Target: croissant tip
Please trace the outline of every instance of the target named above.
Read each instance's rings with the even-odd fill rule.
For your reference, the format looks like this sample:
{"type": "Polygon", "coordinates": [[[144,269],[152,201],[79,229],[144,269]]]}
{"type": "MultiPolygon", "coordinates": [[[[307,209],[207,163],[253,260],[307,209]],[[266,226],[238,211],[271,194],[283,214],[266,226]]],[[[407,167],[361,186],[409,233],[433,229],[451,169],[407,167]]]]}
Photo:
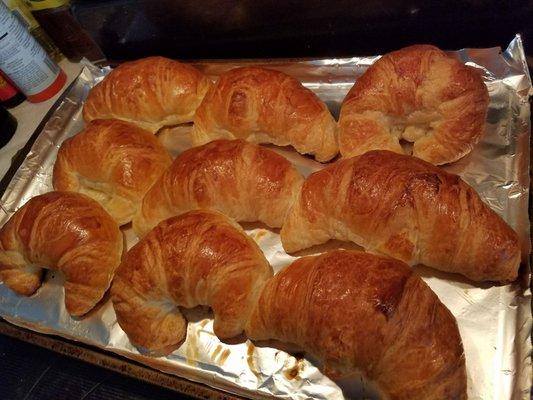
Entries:
{"type": "Polygon", "coordinates": [[[12,290],[18,295],[23,296],[29,297],[35,294],[42,285],[42,282],[40,278],[34,279],[29,279],[23,282],[12,282],[6,277],[2,275],[0,270],[0,281],[2,281],[12,290]]]}
{"type": "Polygon", "coordinates": [[[137,349],[141,355],[156,358],[168,356],[181,346],[184,342],[186,338],[182,338],[179,342],[171,344],[166,345],[160,348],[155,348],[149,347],[151,348],[144,347],[140,345],[134,344],[137,349]]]}
{"type": "Polygon", "coordinates": [[[89,308],[85,307],[70,307],[66,304],[66,310],[71,317],[76,318],[81,318],[85,316],[94,307],[89,308]]]}

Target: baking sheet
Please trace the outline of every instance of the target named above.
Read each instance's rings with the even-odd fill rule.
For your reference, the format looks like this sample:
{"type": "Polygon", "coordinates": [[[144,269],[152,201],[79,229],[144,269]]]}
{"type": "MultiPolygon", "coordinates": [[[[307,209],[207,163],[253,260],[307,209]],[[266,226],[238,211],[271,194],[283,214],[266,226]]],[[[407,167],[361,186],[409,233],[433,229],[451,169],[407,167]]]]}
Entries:
{"type": "MultiPolygon", "coordinates": [[[[469,399],[529,399],[532,375],[531,362],[531,296],[528,257],[530,251],[528,206],[530,117],[528,100],[532,91],[521,40],[518,35],[503,53],[499,48],[462,50],[449,53],[481,72],[489,91],[490,101],[485,136],[472,153],[446,169],[459,174],[476,189],[482,198],[518,232],[522,241],[523,257],[522,279],[508,286],[474,285],[459,277],[421,267],[415,268],[456,317],[465,348],[469,399]]],[[[207,311],[198,309],[189,312],[190,323],[186,342],[175,352],[164,358],[147,358],[134,348],[118,325],[109,298],[83,319],[73,319],[65,312],[61,273],[49,272],[41,289],[32,297],[17,296],[0,282],[0,315],[12,323],[45,333],[51,333],[100,347],[136,360],[168,373],[174,374],[224,390],[250,397],[268,397],[272,395],[295,399],[312,398],[324,399],[361,398],[378,398],[361,379],[355,378],[335,383],[322,375],[313,361],[291,355],[275,348],[256,347],[248,341],[238,344],[221,343],[213,334],[211,320],[207,311]]],[[[31,197],[51,190],[51,175],[58,148],[62,142],[82,129],[81,106],[88,92],[109,70],[87,66],[50,119],[8,187],[0,202],[0,226],[31,197]]],[[[280,70],[295,76],[321,97],[337,117],[341,101],[356,79],[378,56],[344,59],[263,62],[257,61],[227,62],[202,62],[194,64],[214,78],[221,73],[236,66],[253,63],[280,70]]],[[[284,253],[277,233],[249,223],[245,229],[260,245],[276,272],[295,258],[284,253]]],[[[161,140],[174,156],[190,146],[188,139],[189,125],[160,131],[161,140]]],[[[293,162],[305,176],[323,166],[288,149],[269,146],[293,162]]],[[[133,233],[126,228],[125,233],[130,245],[136,240],[133,233]]]]}

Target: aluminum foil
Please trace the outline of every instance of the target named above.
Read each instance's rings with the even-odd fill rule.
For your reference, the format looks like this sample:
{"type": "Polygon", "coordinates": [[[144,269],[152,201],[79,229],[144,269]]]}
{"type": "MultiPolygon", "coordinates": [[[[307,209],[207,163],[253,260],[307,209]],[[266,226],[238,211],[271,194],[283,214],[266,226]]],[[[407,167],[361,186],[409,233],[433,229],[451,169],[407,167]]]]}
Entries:
{"type": "MultiPolygon", "coordinates": [[[[503,53],[499,48],[463,50],[449,53],[482,73],[490,94],[490,103],[485,137],[469,156],[446,168],[458,174],[478,191],[482,198],[518,231],[522,240],[524,261],[521,280],[506,286],[476,285],[455,276],[420,267],[416,270],[456,317],[465,348],[469,399],[529,399],[532,374],[530,333],[532,324],[528,256],[530,251],[528,209],[530,120],[528,99],[532,91],[521,40],[518,35],[503,53]]],[[[72,318],[65,312],[61,273],[49,272],[41,289],[31,298],[19,296],[0,283],[0,315],[12,323],[41,332],[59,335],[126,356],[160,370],[206,384],[219,389],[250,397],[260,398],[274,395],[295,399],[378,398],[364,381],[354,378],[335,383],[321,374],[313,360],[297,358],[275,348],[256,347],[248,341],[237,344],[221,343],[213,334],[211,317],[205,310],[197,309],[187,313],[190,320],[186,342],[175,352],[165,358],[148,358],[132,346],[118,324],[109,298],[83,319],[72,318]]],[[[1,199],[0,226],[31,197],[52,190],[51,175],[58,148],[62,142],[83,128],[81,109],[88,90],[110,70],[87,66],[51,117],[1,199]]],[[[324,100],[336,117],[342,100],[356,78],[379,57],[289,61],[200,62],[194,64],[214,78],[221,73],[236,66],[253,63],[284,71],[298,78],[324,100]]],[[[249,224],[245,229],[260,245],[276,272],[295,259],[284,252],[277,233],[249,224]]],[[[190,146],[188,135],[190,125],[159,132],[162,141],[174,156],[190,146]]],[[[289,149],[271,147],[292,161],[304,175],[320,169],[322,165],[289,149]]],[[[136,240],[131,230],[124,230],[129,246],[136,240]]]]}

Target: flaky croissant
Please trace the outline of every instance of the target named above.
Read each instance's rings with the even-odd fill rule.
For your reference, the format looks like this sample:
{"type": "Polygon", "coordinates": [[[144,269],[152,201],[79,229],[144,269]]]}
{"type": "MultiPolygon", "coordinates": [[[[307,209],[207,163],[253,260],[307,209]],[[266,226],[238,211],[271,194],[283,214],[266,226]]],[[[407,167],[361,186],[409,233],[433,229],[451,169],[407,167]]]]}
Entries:
{"type": "Polygon", "coordinates": [[[12,216],[0,231],[0,278],[10,288],[20,295],[30,296],[42,285],[42,268],[58,270],[65,274],[65,303],[67,311],[74,316],[81,316],[93,308],[103,297],[111,282],[114,272],[121,260],[123,245],[123,238],[117,224],[98,203],[82,194],[70,192],[51,192],[32,198],[12,216]]]}
{"type": "Polygon", "coordinates": [[[493,211],[483,202],[475,191],[458,177],[417,158],[385,151],[372,151],[361,156],[341,160],[308,177],[281,231],[281,239],[286,252],[293,252],[334,239],[352,241],[370,251],[389,255],[411,265],[422,264],[444,271],[459,273],[475,281],[495,281],[508,282],[516,279],[521,257],[518,237],[514,231],[493,211]]]}
{"type": "Polygon", "coordinates": [[[273,339],[298,345],[303,350],[319,358],[324,364],[324,371],[334,378],[358,370],[377,383],[390,400],[455,400],[466,399],[466,373],[463,347],[455,319],[430,288],[403,263],[394,259],[353,251],[336,250],[316,256],[300,258],[270,279],[265,286],[245,328],[246,334],[253,340],[273,339]]]}
{"type": "Polygon", "coordinates": [[[260,221],[272,227],[280,227],[304,179],[292,164],[283,157],[266,148],[240,140],[218,140],[202,146],[190,149],[179,155],[144,197],[142,204],[133,220],[133,228],[140,237],[161,221],[172,216],[197,208],[213,208],[239,221],[260,221]]]}
{"type": "Polygon", "coordinates": [[[339,118],[339,138],[340,150],[343,157],[357,156],[371,150],[388,150],[403,154],[400,139],[413,143],[412,155],[437,165],[452,162],[468,154],[483,135],[489,100],[487,89],[478,73],[435,47],[426,45],[416,45],[386,54],[373,64],[356,82],[344,100],[339,118]]]}
{"type": "Polygon", "coordinates": [[[130,222],[147,191],[171,163],[171,158],[167,151],[153,134],[128,123],[118,120],[96,120],[89,123],[84,130],[73,137],[64,141],[59,150],[53,172],[53,185],[55,190],[80,192],[87,195],[100,203],[120,225],[130,222]]]}
{"type": "Polygon", "coordinates": [[[313,92],[303,86],[298,80],[281,72],[257,67],[245,67],[232,70],[220,76],[215,85],[207,94],[196,112],[192,134],[192,140],[195,145],[200,145],[215,139],[232,139],[239,138],[256,143],[271,143],[282,146],[291,145],[301,154],[312,154],[320,161],[328,161],[338,153],[338,147],[336,135],[336,123],[326,106],[313,92]]]}
{"type": "Polygon", "coordinates": [[[196,109],[213,83],[208,78],[192,66],[162,57],[150,57],[134,61],[123,63],[108,74],[103,81],[96,85],[90,92],[84,106],[83,111],[84,121],[89,122],[96,119],[119,119],[132,123],[153,133],[165,126],[179,124],[192,121],[196,109]]]}
{"type": "Polygon", "coordinates": [[[246,235],[240,226],[216,211],[196,210],[161,222],[127,253],[116,274],[112,288],[112,300],[119,324],[134,344],[145,348],[158,355],[170,353],[182,342],[186,334],[186,321],[176,306],[193,307],[200,305],[210,305],[214,312],[214,333],[221,339],[230,338],[240,334],[263,285],[272,275],[272,270],[256,243],[246,235]]]}

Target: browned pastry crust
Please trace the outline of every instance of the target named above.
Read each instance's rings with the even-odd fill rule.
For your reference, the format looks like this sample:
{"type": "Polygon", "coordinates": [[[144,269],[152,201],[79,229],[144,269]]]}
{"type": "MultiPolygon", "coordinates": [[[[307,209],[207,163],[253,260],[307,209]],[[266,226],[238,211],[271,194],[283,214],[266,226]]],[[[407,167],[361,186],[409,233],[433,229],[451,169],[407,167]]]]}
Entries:
{"type": "Polygon", "coordinates": [[[272,275],[272,270],[256,243],[246,235],[240,226],[218,212],[206,210],[196,210],[161,222],[127,253],[116,274],[112,288],[112,299],[119,324],[134,344],[145,348],[158,355],[171,353],[186,336],[186,322],[176,306],[190,307],[200,305],[210,305],[214,312],[214,332],[221,339],[234,337],[241,333],[262,286],[272,275]]]}
{"type": "Polygon", "coordinates": [[[341,160],[307,178],[281,232],[282,243],[287,252],[293,252],[325,242],[332,238],[354,242],[370,251],[392,256],[411,265],[422,264],[444,271],[459,273],[475,281],[497,281],[508,282],[516,279],[520,260],[520,247],[517,235],[502,219],[483,202],[475,191],[458,177],[417,158],[385,151],[372,151],[358,157],[341,160]]]}
{"type": "Polygon", "coordinates": [[[453,400],[466,399],[466,377],[463,347],[455,319],[429,287],[402,262],[392,259],[354,251],[337,250],[317,256],[300,258],[270,279],[265,286],[245,330],[247,335],[254,340],[273,339],[294,344],[323,361],[324,371],[333,377],[358,370],[377,383],[390,400],[453,400]]]}
{"type": "Polygon", "coordinates": [[[10,218],[0,231],[0,278],[9,287],[20,295],[31,296],[42,284],[42,267],[62,271],[65,276],[65,303],[67,311],[74,316],[81,316],[93,308],[101,299],[110,285],[115,270],[120,263],[123,246],[123,237],[116,223],[97,202],[81,194],[69,192],[50,192],[31,199],[10,218]]]}
{"type": "Polygon", "coordinates": [[[176,158],[172,164],[147,193],[138,212],[133,221],[134,230],[140,237],[161,221],[169,217],[197,208],[208,208],[215,209],[239,221],[260,221],[272,227],[281,227],[290,207],[296,196],[303,181],[302,177],[291,163],[273,151],[241,140],[218,140],[199,147],[189,149],[176,158]]]}
{"type": "Polygon", "coordinates": [[[282,146],[291,145],[301,154],[312,154],[320,161],[328,161],[338,153],[338,146],[336,136],[336,123],[326,106],[313,92],[303,86],[298,80],[281,72],[257,67],[245,67],[232,70],[222,75],[203,100],[195,115],[192,137],[194,145],[200,145],[215,139],[232,139],[239,138],[256,143],[271,143],[282,146]]]}
{"type": "Polygon", "coordinates": [[[413,155],[437,165],[453,162],[469,153],[483,134],[489,99],[487,89],[478,73],[435,47],[427,45],[416,45],[386,54],[373,64],[356,82],[344,100],[341,110],[339,122],[339,138],[340,150],[343,157],[349,157],[359,155],[371,150],[388,150],[403,154],[400,138],[413,143],[413,155]]]}
{"type": "Polygon", "coordinates": [[[104,80],[95,86],[90,92],[83,110],[83,115],[86,123],[96,119],[120,119],[134,124],[151,132],[155,132],[164,126],[179,124],[192,121],[196,109],[213,83],[198,70],[191,66],[177,61],[161,57],[150,57],[122,64],[109,73],[104,80]]]}
{"type": "Polygon", "coordinates": [[[80,192],[87,195],[100,203],[120,225],[130,222],[146,192],[172,162],[171,157],[155,136],[149,132],[128,123],[118,120],[96,120],[90,122],[85,129],[62,144],[59,150],[53,173],[53,185],[56,190],[80,192]]]}

